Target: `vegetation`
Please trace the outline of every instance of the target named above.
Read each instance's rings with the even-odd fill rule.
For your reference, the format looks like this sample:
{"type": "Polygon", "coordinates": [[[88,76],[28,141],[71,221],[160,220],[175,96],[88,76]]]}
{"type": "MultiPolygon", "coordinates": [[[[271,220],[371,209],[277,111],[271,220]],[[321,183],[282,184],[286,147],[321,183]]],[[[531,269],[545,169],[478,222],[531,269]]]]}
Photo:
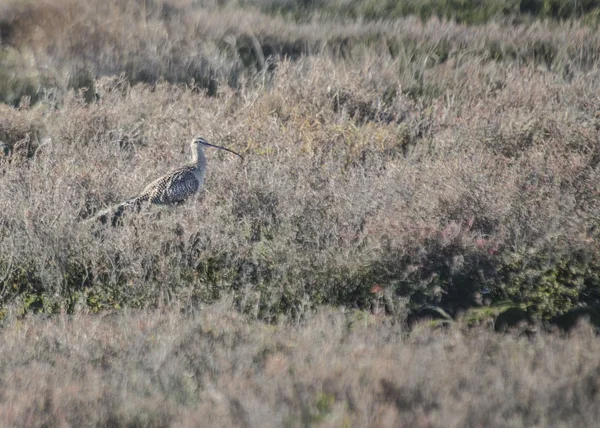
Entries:
{"type": "Polygon", "coordinates": [[[577,328],[569,338],[541,333],[535,340],[516,340],[514,336],[453,329],[446,332],[424,329],[408,335],[399,324],[390,324],[388,319],[358,312],[318,311],[304,325],[272,325],[250,322],[231,309],[231,302],[225,301],[192,313],[170,309],[162,311],[124,311],[91,315],[80,312],[72,317],[61,315],[47,319],[29,317],[0,329],[0,380],[4,388],[0,400],[0,422],[6,426],[83,426],[152,427],[208,425],[220,427],[243,426],[411,426],[434,427],[495,426],[593,426],[598,419],[598,371],[600,352],[597,336],[587,324],[577,328]]]}
{"type": "Polygon", "coordinates": [[[417,16],[423,19],[428,19],[432,17],[451,19],[468,24],[479,24],[495,20],[501,20],[522,22],[534,19],[544,19],[561,20],[579,18],[591,23],[597,24],[600,10],[600,2],[593,0],[574,1],[564,0],[407,0],[403,1],[385,0],[335,0],[331,1],[321,0],[256,0],[248,3],[259,6],[263,11],[300,21],[309,19],[317,11],[319,15],[328,19],[345,18],[360,18],[368,21],[397,19],[408,16],[417,16]]]}
{"type": "Polygon", "coordinates": [[[199,8],[185,2],[143,3],[62,2],[8,3],[5,24],[7,89],[2,97],[17,107],[2,106],[0,137],[3,147],[0,207],[3,239],[0,248],[2,307],[14,306],[24,313],[126,307],[156,307],[168,302],[209,302],[233,292],[239,309],[266,321],[289,315],[298,319],[320,305],[393,309],[406,298],[413,313],[434,306],[452,317],[482,306],[523,309],[530,319],[546,320],[598,303],[597,199],[597,64],[600,57],[600,37],[582,24],[537,23],[508,32],[492,23],[482,28],[434,20],[423,22],[413,18],[395,22],[358,25],[347,23],[293,23],[255,11],[246,14],[241,26],[239,9],[199,8]],[[130,218],[122,228],[98,230],[83,220],[104,207],[129,197],[146,182],[185,160],[188,140],[197,133],[245,154],[246,164],[213,152],[203,200],[172,209],[152,209],[130,218]],[[29,54],[30,68],[10,74],[12,63],[29,54]]]}
{"type": "Polygon", "coordinates": [[[2,0],[0,6],[0,303],[2,383],[12,385],[0,400],[0,416],[6,424],[52,425],[179,426],[206,414],[225,425],[254,425],[266,419],[276,426],[326,424],[396,425],[404,419],[425,426],[506,425],[561,425],[572,412],[595,421],[595,350],[587,324],[568,337],[545,332],[572,328],[584,316],[594,325],[600,324],[599,180],[600,38],[595,28],[595,2],[446,2],[433,9],[430,2],[364,2],[200,2],[189,0],[104,1],[46,0],[39,2],[2,0]],[[188,157],[188,141],[198,134],[243,154],[246,161],[211,150],[205,189],[199,198],[177,207],[150,207],[113,228],[93,221],[95,212],[129,197],[188,157]],[[551,387],[538,391],[538,377],[574,394],[567,397],[551,387]],[[21,407],[33,382],[34,407],[21,407]],[[424,317],[447,330],[419,328],[424,317]],[[271,353],[283,369],[269,372],[271,353]],[[421,378],[406,376],[412,360],[421,378]],[[507,382],[487,392],[492,378],[507,382]],[[358,390],[370,398],[360,401],[348,391],[358,390]],[[479,407],[469,407],[469,397],[478,397],[479,407]],[[515,400],[496,406],[509,393],[515,400]],[[146,420],[135,409],[150,409],[146,420]]]}

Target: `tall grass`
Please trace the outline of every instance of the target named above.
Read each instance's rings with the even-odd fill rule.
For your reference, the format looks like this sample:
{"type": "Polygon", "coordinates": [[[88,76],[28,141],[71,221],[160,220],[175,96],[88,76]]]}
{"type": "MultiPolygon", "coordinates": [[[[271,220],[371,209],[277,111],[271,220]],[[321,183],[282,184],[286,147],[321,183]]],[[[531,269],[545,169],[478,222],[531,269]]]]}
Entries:
{"type": "Polygon", "coordinates": [[[192,314],[178,311],[123,311],[113,314],[91,315],[80,313],[71,318],[63,314],[49,319],[30,317],[0,329],[0,377],[3,387],[0,403],[1,425],[18,427],[45,426],[228,426],[393,426],[452,427],[477,426],[593,426],[598,417],[598,340],[589,325],[582,325],[568,337],[542,334],[532,341],[480,330],[422,330],[409,335],[397,324],[391,324],[384,318],[350,312],[320,311],[301,325],[267,325],[242,318],[227,301],[192,314]]]}
{"type": "Polygon", "coordinates": [[[426,80],[444,93],[425,102],[401,91],[403,75],[388,81],[398,63],[365,57],[346,72],[334,61],[321,58],[281,63],[266,90],[251,88],[235,93],[224,87],[216,98],[189,88],[161,84],[152,87],[111,79],[97,82],[99,100],[91,104],[73,93],[63,99],[59,108],[41,106],[18,110],[5,107],[13,135],[24,134],[4,159],[0,202],[4,235],[1,245],[4,301],[38,309],[159,305],[163,301],[213,300],[229,290],[237,293],[240,308],[271,320],[283,314],[298,316],[319,304],[371,306],[379,303],[393,312],[394,300],[409,296],[413,305],[440,304],[453,315],[476,304],[481,293],[498,304],[509,300],[526,306],[535,314],[549,317],[585,303],[596,303],[596,154],[593,74],[567,82],[549,71],[526,68],[505,69],[501,74],[495,65],[471,62],[426,69],[426,80]],[[247,162],[210,152],[206,190],[200,199],[175,208],[151,209],[128,219],[123,227],[98,231],[82,220],[105,206],[129,198],[151,180],[186,159],[189,137],[198,134],[243,153],[247,162]],[[395,88],[397,92],[387,101],[380,95],[395,88]],[[457,79],[450,83],[446,73],[451,68],[457,79]],[[383,288],[383,294],[370,292],[376,285],[383,288]],[[34,296],[35,302],[19,301],[34,296]]]}
{"type": "Polygon", "coordinates": [[[522,311],[526,318],[551,319],[573,310],[595,311],[598,297],[597,218],[598,36],[582,24],[537,23],[529,25],[471,27],[434,19],[423,22],[413,18],[392,22],[293,23],[252,10],[198,6],[190,2],[97,3],[50,0],[40,3],[4,2],[3,51],[7,58],[32,58],[28,73],[11,73],[17,83],[37,75],[38,91],[27,95],[16,82],[8,85],[15,107],[2,106],[0,133],[3,154],[0,194],[0,285],[3,308],[18,307],[21,312],[159,306],[166,302],[207,302],[233,292],[238,308],[262,319],[301,318],[323,304],[392,312],[406,298],[414,313],[433,305],[454,318],[467,311],[473,323],[508,309],[522,311]],[[100,230],[83,221],[104,207],[130,197],[152,179],[185,160],[189,138],[198,134],[245,154],[247,163],[209,152],[209,175],[201,198],[176,208],[152,209],[128,218],[123,228],[100,230]]]}
{"type": "MultiPolygon", "coordinates": [[[[396,11],[385,2],[200,2],[188,0],[101,1],[45,0],[40,2],[0,0],[0,381],[0,425],[5,426],[391,426],[591,426],[598,418],[597,328],[600,324],[599,185],[600,38],[591,26],[595,3],[578,2],[588,16],[575,22],[538,21],[512,13],[526,3],[483,1],[482,16],[469,16],[472,2],[442,3],[457,13],[423,13],[431,2],[403,2],[396,11]],[[177,207],[149,207],[126,216],[117,228],[93,220],[97,213],[140,192],[149,181],[188,160],[189,140],[198,135],[243,154],[246,160],[207,149],[208,170],[204,189],[193,199],[177,207]],[[405,17],[403,6],[429,18],[405,17]]],[[[530,8],[567,4],[529,1],[530,8]]]]}
{"type": "Polygon", "coordinates": [[[456,58],[462,61],[492,60],[505,64],[536,64],[568,76],[573,70],[592,70],[598,62],[598,36],[594,28],[581,21],[570,22],[540,21],[508,25],[493,21],[483,26],[466,26],[435,17],[423,21],[412,16],[394,20],[365,22],[345,19],[334,21],[318,17],[298,22],[260,12],[261,3],[243,8],[184,0],[120,2],[112,0],[107,2],[62,0],[30,2],[4,0],[1,5],[0,34],[2,38],[0,48],[0,100],[17,106],[24,95],[34,101],[73,89],[87,88],[86,99],[90,102],[94,95],[94,76],[122,75],[131,83],[143,82],[154,84],[159,81],[182,83],[208,90],[214,96],[220,84],[239,89],[254,73],[273,70],[282,58],[298,59],[304,56],[322,56],[354,61],[366,53],[400,61],[403,72],[413,77],[416,96],[423,85],[420,68],[456,58]]]}

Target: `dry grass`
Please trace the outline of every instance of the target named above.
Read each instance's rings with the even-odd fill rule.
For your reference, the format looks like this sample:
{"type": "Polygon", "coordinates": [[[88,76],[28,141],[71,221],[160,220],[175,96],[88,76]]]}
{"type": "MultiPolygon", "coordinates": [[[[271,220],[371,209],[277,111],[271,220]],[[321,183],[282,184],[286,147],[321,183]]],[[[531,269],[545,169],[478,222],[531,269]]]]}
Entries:
{"type": "Polygon", "coordinates": [[[212,300],[225,291],[237,291],[240,307],[268,320],[283,314],[303,315],[306,309],[325,303],[370,307],[380,299],[370,292],[376,284],[384,288],[382,299],[390,307],[398,296],[410,296],[415,305],[440,303],[452,315],[477,304],[478,295],[487,293],[496,304],[508,300],[525,303],[536,315],[553,316],[580,304],[595,304],[597,195],[597,75],[591,71],[567,81],[548,70],[528,66],[499,68],[496,63],[451,61],[423,70],[425,82],[439,87],[443,95],[426,100],[403,93],[397,60],[366,56],[349,67],[325,57],[307,58],[297,63],[282,62],[266,84],[234,92],[223,86],[215,98],[189,88],[165,84],[132,86],[116,78],[97,82],[98,101],[90,104],[73,94],[64,97],[59,108],[44,105],[9,111],[8,135],[34,128],[47,143],[38,148],[30,131],[4,160],[0,201],[4,238],[0,244],[5,303],[32,293],[43,296],[45,310],[60,307],[134,305],[156,305],[165,300],[212,300]],[[153,209],[131,219],[123,228],[105,230],[100,237],[79,220],[106,206],[130,197],[148,181],[184,161],[190,136],[200,134],[246,155],[246,164],[222,153],[211,153],[205,193],[201,199],[173,209],[153,209]],[[34,158],[19,149],[33,145],[34,158]]]}
{"type": "Polygon", "coordinates": [[[493,22],[480,27],[468,27],[434,19],[423,22],[413,17],[384,22],[330,21],[315,15],[307,21],[291,22],[281,17],[268,15],[249,5],[245,8],[188,0],[148,0],[122,3],[116,0],[104,1],[47,0],[39,1],[4,0],[0,2],[1,68],[0,100],[17,105],[23,94],[37,99],[62,93],[70,88],[88,88],[89,102],[93,94],[93,76],[124,74],[130,82],[154,83],[161,80],[206,88],[214,96],[219,85],[226,84],[238,90],[254,72],[273,68],[279,59],[318,55],[349,60],[368,54],[397,61],[404,81],[417,89],[423,84],[421,73],[423,65],[435,65],[453,57],[460,61],[491,60],[519,64],[540,64],[560,74],[568,75],[574,70],[588,71],[597,64],[599,56],[597,31],[581,22],[538,22],[508,26],[493,22]]]}
{"type": "Polygon", "coordinates": [[[225,302],[186,315],[175,311],[123,311],[118,314],[59,316],[50,319],[28,318],[6,325],[0,332],[0,381],[3,386],[0,398],[0,423],[5,426],[99,426],[128,427],[199,426],[389,426],[449,427],[482,426],[593,426],[598,417],[598,373],[600,349],[595,334],[586,323],[569,336],[540,335],[534,341],[481,331],[423,330],[409,335],[387,319],[359,313],[321,311],[301,325],[268,325],[248,321],[232,311],[231,302],[225,302]]]}
{"type": "Polygon", "coordinates": [[[212,426],[546,426],[593,425],[598,418],[598,344],[588,323],[565,335],[547,332],[551,321],[568,328],[581,313],[600,325],[599,181],[600,35],[580,22],[502,26],[493,22],[478,27],[411,18],[388,22],[324,21],[316,14],[306,21],[289,21],[254,9],[184,0],[125,2],[47,0],[40,2],[0,1],[0,101],[0,132],[0,426],[196,426],[200,420],[212,426]],[[126,217],[120,227],[105,227],[88,219],[103,208],[133,196],[148,182],[187,159],[189,139],[197,134],[241,153],[247,160],[210,150],[208,174],[202,195],[178,207],[154,207],[126,217]],[[429,329],[413,322],[431,314],[443,315],[446,329],[429,329]],[[503,336],[490,333],[491,328],[511,330],[503,336]]]}

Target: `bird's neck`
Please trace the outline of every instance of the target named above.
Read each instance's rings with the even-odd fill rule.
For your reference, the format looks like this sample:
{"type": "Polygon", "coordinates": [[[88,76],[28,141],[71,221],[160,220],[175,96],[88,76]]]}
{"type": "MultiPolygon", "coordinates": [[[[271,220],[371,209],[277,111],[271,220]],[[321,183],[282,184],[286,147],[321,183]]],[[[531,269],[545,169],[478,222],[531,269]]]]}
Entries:
{"type": "Polygon", "coordinates": [[[206,170],[206,166],[207,162],[203,147],[196,150],[192,150],[192,162],[194,165],[200,182],[203,182],[206,170]]]}
{"type": "Polygon", "coordinates": [[[199,148],[196,150],[192,150],[192,163],[196,165],[198,167],[205,166],[206,164],[206,159],[203,148],[199,148]]]}

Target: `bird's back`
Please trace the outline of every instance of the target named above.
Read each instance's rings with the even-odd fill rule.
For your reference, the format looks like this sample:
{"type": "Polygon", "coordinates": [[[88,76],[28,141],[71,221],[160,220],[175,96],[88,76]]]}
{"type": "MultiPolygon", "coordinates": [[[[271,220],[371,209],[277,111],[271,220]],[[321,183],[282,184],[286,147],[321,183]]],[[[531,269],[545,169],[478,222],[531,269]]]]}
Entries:
{"type": "Polygon", "coordinates": [[[176,204],[184,201],[199,190],[200,186],[199,173],[195,165],[191,164],[177,169],[161,177],[150,183],[136,199],[143,201],[148,201],[154,204],[176,204]]]}

